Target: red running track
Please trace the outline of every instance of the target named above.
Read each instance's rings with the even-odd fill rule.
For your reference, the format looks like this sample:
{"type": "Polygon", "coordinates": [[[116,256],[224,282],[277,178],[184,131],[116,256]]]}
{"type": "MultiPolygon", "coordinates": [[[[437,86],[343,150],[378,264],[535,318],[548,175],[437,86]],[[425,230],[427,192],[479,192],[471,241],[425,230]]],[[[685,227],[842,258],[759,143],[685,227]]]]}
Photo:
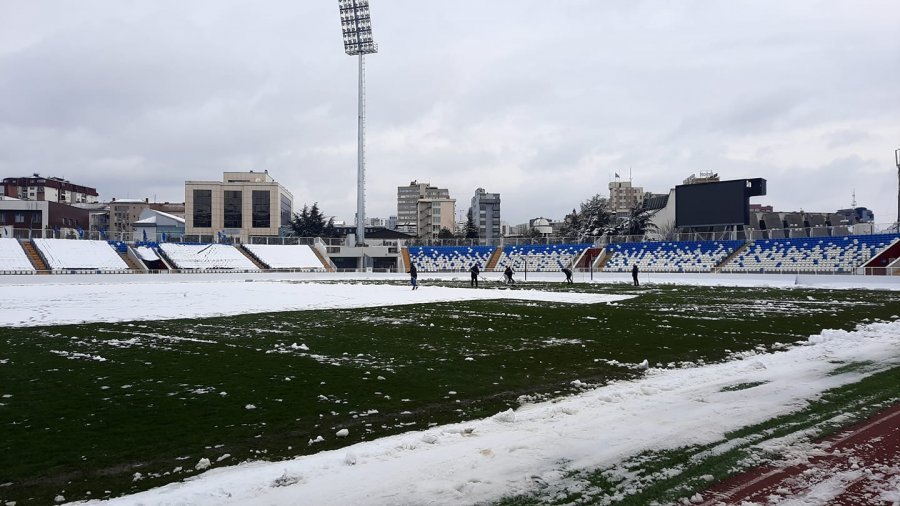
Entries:
{"type": "Polygon", "coordinates": [[[887,505],[900,506],[900,402],[873,417],[815,445],[815,450],[808,455],[805,462],[784,467],[764,466],[733,477],[701,494],[703,499],[691,503],[706,505],[754,505],[887,505]]]}

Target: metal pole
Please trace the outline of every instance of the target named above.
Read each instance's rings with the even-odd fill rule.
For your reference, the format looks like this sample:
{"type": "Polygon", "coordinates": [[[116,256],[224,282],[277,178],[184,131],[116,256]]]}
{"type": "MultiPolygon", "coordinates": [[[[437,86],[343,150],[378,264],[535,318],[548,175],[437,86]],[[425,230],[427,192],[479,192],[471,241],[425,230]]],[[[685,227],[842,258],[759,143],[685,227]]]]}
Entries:
{"type": "Polygon", "coordinates": [[[365,198],[364,194],[365,180],[364,131],[365,108],[364,89],[364,56],[361,52],[359,55],[358,86],[358,184],[357,207],[357,245],[364,245],[365,233],[365,198]]]}
{"type": "Polygon", "coordinates": [[[897,221],[896,226],[899,233],[900,231],[900,149],[895,149],[895,161],[898,171],[898,202],[897,221]]]}

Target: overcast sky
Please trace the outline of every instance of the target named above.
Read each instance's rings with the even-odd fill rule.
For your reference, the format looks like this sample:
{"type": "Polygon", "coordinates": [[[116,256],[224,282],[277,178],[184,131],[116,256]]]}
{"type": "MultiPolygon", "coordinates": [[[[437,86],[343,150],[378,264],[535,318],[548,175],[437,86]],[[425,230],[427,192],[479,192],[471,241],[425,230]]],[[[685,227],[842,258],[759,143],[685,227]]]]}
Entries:
{"type": "MultiPolygon", "coordinates": [[[[878,223],[895,221],[898,178],[893,153],[900,145],[900,5],[897,1],[713,1],[463,0],[446,1],[372,0],[373,31],[380,52],[367,58],[367,216],[395,215],[397,187],[418,179],[449,190],[462,213],[477,187],[501,194],[503,219],[513,225],[540,216],[558,219],[595,193],[605,194],[615,172],[652,192],[666,192],[694,172],[713,170],[724,179],[762,177],[768,180],[768,195],[751,200],[783,210],[832,211],[850,206],[854,188],[858,205],[874,209],[878,223]]],[[[223,171],[266,170],[294,194],[296,207],[317,201],[325,213],[352,222],[356,206],[356,59],[343,53],[337,1],[150,0],[0,1],[0,177],[57,176],[97,188],[102,198],[142,198],[183,202],[185,180],[221,180],[223,171]]]]}

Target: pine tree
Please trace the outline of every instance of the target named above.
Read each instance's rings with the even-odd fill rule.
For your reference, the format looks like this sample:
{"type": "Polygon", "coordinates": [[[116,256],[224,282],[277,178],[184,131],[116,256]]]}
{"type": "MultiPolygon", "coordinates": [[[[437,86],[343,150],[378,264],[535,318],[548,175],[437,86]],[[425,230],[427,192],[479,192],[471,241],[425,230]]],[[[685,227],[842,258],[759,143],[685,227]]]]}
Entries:
{"type": "Polygon", "coordinates": [[[565,222],[561,230],[561,234],[566,240],[581,241],[588,241],[608,233],[614,230],[614,214],[609,208],[607,199],[598,194],[581,203],[579,211],[573,209],[571,213],[565,217],[565,222]]]}
{"type": "Polygon", "coordinates": [[[292,230],[296,236],[303,237],[335,237],[337,232],[334,226],[334,218],[326,220],[316,202],[310,207],[305,204],[300,212],[295,214],[294,218],[291,223],[292,230]]]}
{"type": "Polygon", "coordinates": [[[467,215],[467,220],[465,230],[465,237],[469,239],[473,239],[478,238],[478,228],[474,220],[473,209],[469,208],[467,215]]]}

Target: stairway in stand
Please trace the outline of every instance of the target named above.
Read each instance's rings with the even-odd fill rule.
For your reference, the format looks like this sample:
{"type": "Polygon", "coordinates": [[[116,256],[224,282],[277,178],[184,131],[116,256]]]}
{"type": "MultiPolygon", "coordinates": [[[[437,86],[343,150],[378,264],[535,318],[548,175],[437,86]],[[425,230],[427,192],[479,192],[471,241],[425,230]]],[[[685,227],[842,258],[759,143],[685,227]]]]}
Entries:
{"type": "Polygon", "coordinates": [[[315,246],[310,246],[310,247],[314,253],[323,265],[327,272],[334,272],[335,270],[332,265],[315,246]]]}
{"type": "Polygon", "coordinates": [[[135,272],[143,272],[142,267],[138,265],[136,261],[126,253],[122,252],[118,252],[118,255],[125,261],[128,266],[128,268],[135,272]]]}
{"type": "Polygon", "coordinates": [[[258,269],[263,270],[270,270],[270,267],[261,262],[258,258],[254,255],[242,245],[235,245],[234,247],[239,251],[253,263],[258,269]]]}
{"type": "Polygon", "coordinates": [[[486,271],[490,271],[494,270],[502,255],[503,251],[503,247],[497,247],[492,254],[486,265],[484,269],[486,271]]]}
{"type": "Polygon", "coordinates": [[[33,267],[37,270],[38,274],[49,274],[49,268],[37,251],[31,240],[19,241],[33,267]]]}

